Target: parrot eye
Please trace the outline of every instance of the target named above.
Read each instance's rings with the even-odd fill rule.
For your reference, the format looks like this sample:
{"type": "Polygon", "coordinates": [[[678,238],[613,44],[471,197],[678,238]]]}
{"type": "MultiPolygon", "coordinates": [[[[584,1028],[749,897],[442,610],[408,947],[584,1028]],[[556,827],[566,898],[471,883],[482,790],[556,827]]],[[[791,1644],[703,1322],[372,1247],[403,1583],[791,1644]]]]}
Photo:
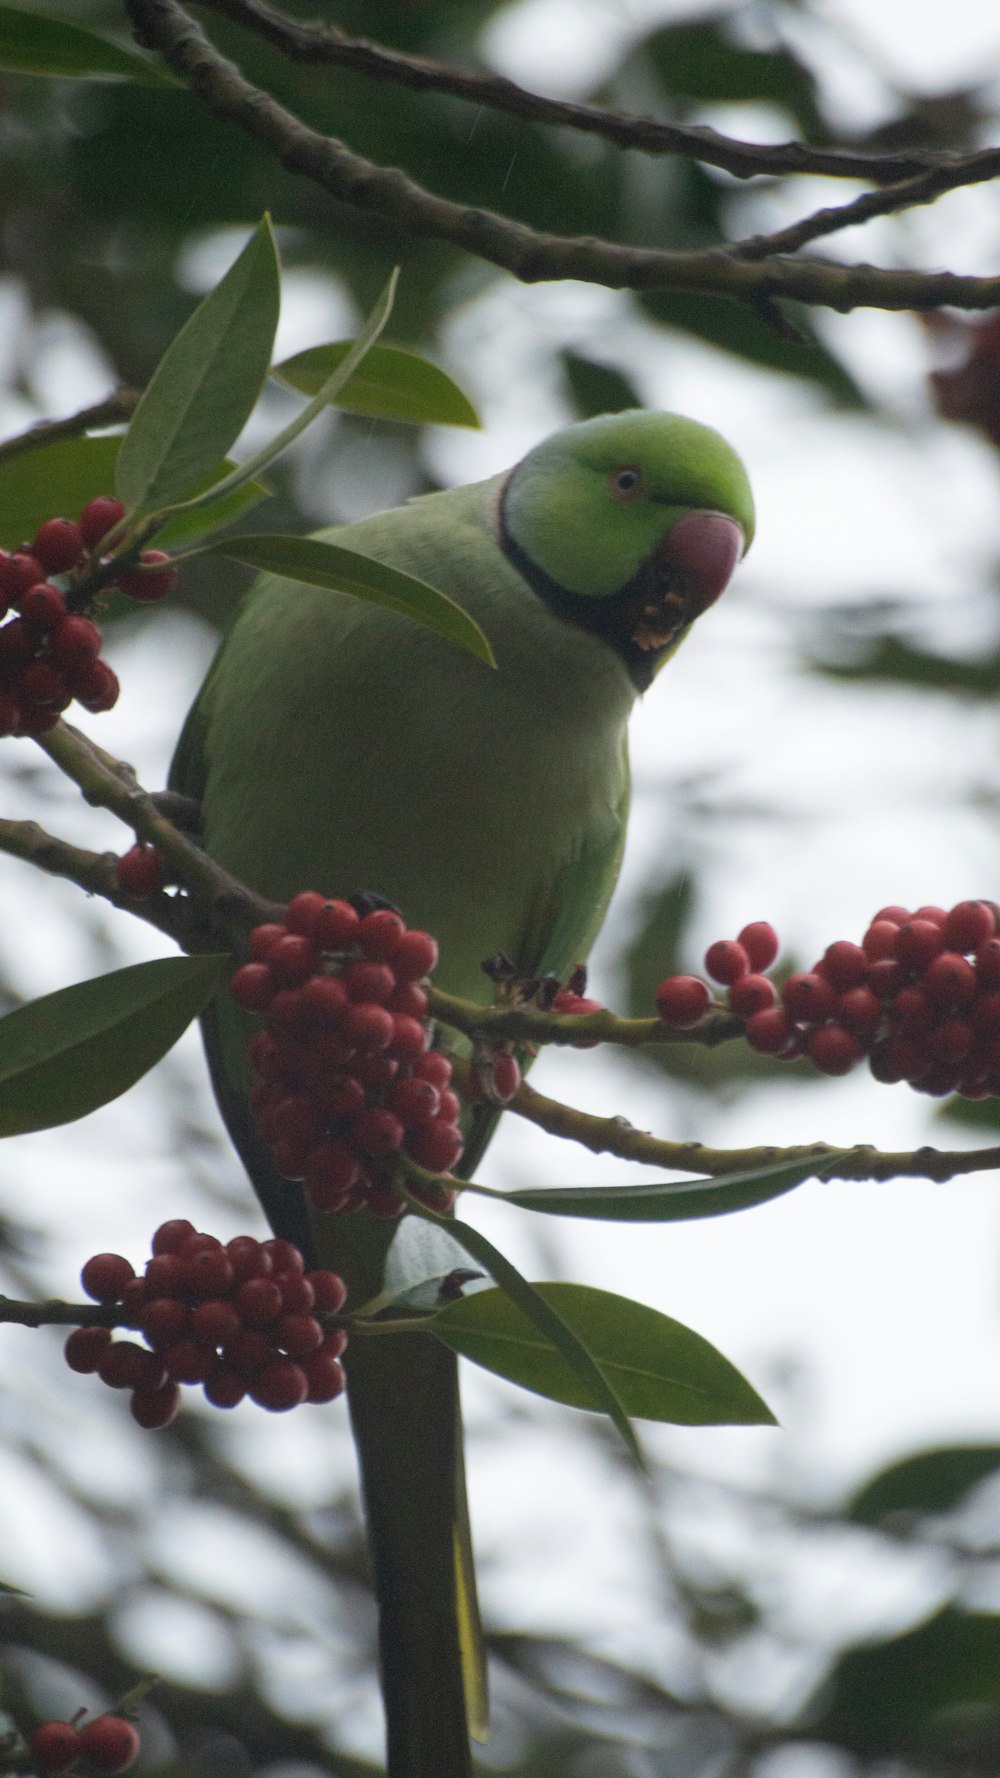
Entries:
{"type": "Polygon", "coordinates": [[[635,466],[624,466],[613,471],[609,477],[609,491],[614,498],[624,501],[636,498],[643,490],[642,472],[635,466]]]}

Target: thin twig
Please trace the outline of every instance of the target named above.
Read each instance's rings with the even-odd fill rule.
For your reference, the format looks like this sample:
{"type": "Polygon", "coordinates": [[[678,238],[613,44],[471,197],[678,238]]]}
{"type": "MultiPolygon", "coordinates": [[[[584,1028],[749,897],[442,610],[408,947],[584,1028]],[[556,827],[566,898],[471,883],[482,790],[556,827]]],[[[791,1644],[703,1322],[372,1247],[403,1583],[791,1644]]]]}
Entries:
{"type": "Polygon", "coordinates": [[[697,1142],[670,1142],[634,1128],[622,1118],[597,1116],[548,1098],[523,1082],[507,1108],[555,1136],[574,1141],[596,1154],[611,1154],[621,1159],[661,1167],[667,1171],[716,1177],[791,1162],[814,1163],[826,1179],[884,1181],[896,1177],[920,1177],[942,1183],[958,1176],[1000,1168],[1000,1146],[968,1151],[940,1151],[928,1146],[913,1151],[883,1152],[869,1145],[855,1145],[846,1156],[841,1147],[820,1143],[784,1147],[758,1146],[741,1149],[714,1149],[697,1142]]]}
{"type": "Polygon", "coordinates": [[[96,853],[73,845],[51,834],[34,821],[0,820],[0,852],[27,862],[48,873],[72,881],[89,895],[99,897],[137,917],[174,940],[183,951],[195,951],[210,948],[203,930],[205,922],[187,897],[172,896],[162,892],[148,898],[136,898],[127,894],[118,883],[115,871],[116,857],[113,853],[96,853]]]}
{"type": "Polygon", "coordinates": [[[626,246],[591,237],[563,237],[544,233],[492,211],[451,202],[419,186],[398,169],[382,167],[350,151],[343,142],[313,130],[249,81],[219,53],[176,0],[125,0],[140,42],[159,51],[173,72],[185,80],[212,113],[257,139],[289,170],[308,177],[337,200],[400,227],[413,236],[446,240],[508,271],[524,283],[571,278],[616,288],[685,290],[759,305],[762,299],[789,298],[846,312],[861,305],[889,310],[928,309],[947,304],[972,310],[1000,305],[1000,276],[982,277],[773,256],[759,262],[718,247],[698,252],[658,250],[626,246]]]}
{"type": "Polygon", "coordinates": [[[140,400],[140,392],[122,387],[100,402],[63,419],[42,421],[31,427],[28,431],[0,443],[0,463],[60,441],[78,437],[90,431],[106,428],[129,420],[140,400]]]}
{"type": "Polygon", "coordinates": [[[453,996],[432,986],[429,991],[429,1011],[432,1017],[470,1037],[488,1042],[518,1041],[534,1045],[547,1044],[569,1047],[587,1047],[600,1041],[628,1048],[640,1048],[655,1044],[693,1043],[710,1048],[743,1035],[745,1022],[724,1010],[708,1016],[695,1027],[680,1031],[666,1027],[657,1017],[625,1019],[605,1008],[589,1014],[560,1014],[542,1010],[533,1004],[488,1007],[453,996]]]}
{"type": "Polygon", "coordinates": [[[531,122],[564,127],[599,136],[617,146],[653,154],[684,155],[742,178],[802,173],[871,180],[880,184],[893,183],[950,164],[953,158],[931,150],[870,153],[837,147],[811,146],[795,141],[778,144],[760,144],[729,138],[706,126],[680,126],[628,115],[603,107],[553,99],[529,91],[500,75],[461,68],[347,35],[335,26],[318,21],[292,20],[262,0],[200,0],[201,6],[242,25],[298,63],[339,66],[381,83],[389,82],[415,91],[443,93],[531,122]]]}

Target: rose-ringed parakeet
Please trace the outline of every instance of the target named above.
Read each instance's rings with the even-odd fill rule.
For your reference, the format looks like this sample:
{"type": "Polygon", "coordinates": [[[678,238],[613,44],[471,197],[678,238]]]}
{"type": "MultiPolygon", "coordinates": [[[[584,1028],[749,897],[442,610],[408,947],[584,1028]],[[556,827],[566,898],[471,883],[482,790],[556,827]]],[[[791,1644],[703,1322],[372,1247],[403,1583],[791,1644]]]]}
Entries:
{"type": "MultiPolygon", "coordinates": [[[[628,713],[697,617],[721,593],[753,534],[753,503],[741,460],[715,431],[678,415],[632,410],[574,425],[541,442],[507,475],[418,499],[332,532],[338,543],[429,581],[467,610],[487,634],[497,659],[495,672],[412,619],[350,596],[271,577],[258,582],[218,655],[181,738],[171,782],[201,803],[205,847],[216,860],[259,893],[279,903],[308,888],[338,897],[368,889],[388,898],[441,945],[435,983],[451,993],[487,1000],[481,961],[502,951],[525,976],[565,976],[586,957],[606,912],[621,860],[629,798],[628,713]]],[[[350,1412],[359,1452],[380,1627],[390,1778],[460,1778],[471,1770],[467,1733],[483,1732],[485,1703],[464,1486],[455,1357],[431,1337],[355,1338],[346,1353],[350,1412]]],[[[377,1294],[395,1225],[367,1215],[322,1215],[308,1209],[300,1187],[278,1176],[249,1116],[248,1020],[224,996],[204,1021],[213,1082],[228,1126],[273,1225],[343,1276],[356,1306],[377,1294]]]]}

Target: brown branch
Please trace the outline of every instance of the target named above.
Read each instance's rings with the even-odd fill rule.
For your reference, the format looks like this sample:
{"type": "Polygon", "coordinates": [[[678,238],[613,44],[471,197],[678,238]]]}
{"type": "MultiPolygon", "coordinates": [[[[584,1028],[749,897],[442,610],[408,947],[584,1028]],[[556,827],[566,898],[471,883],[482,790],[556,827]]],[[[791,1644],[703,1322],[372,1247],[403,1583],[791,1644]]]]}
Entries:
{"type": "Polygon", "coordinates": [[[608,108],[553,99],[530,92],[503,76],[460,68],[353,37],[324,22],[291,20],[263,0],[199,0],[200,5],[245,27],[294,61],[305,64],[340,66],[374,81],[396,84],[415,91],[446,94],[530,122],[569,128],[601,137],[619,147],[648,153],[685,155],[721,169],[738,178],[805,173],[894,183],[951,163],[952,157],[929,151],[874,154],[834,147],[813,147],[794,141],[778,144],[758,144],[727,137],[706,126],[678,126],[650,119],[630,116],[608,108]]]}
{"type": "Polygon", "coordinates": [[[49,833],[36,822],[0,819],[0,852],[24,861],[48,873],[71,881],[91,896],[97,896],[141,919],[175,941],[182,950],[192,952],[211,948],[204,918],[187,897],[172,896],[162,892],[152,897],[137,899],[121,889],[115,873],[116,857],[113,853],[96,853],[73,845],[49,833]]]}
{"type": "Polygon", "coordinates": [[[525,1003],[508,1006],[485,1006],[450,995],[432,986],[429,990],[429,1010],[432,1017],[472,1038],[492,1042],[518,1041],[535,1045],[550,1044],[568,1047],[585,1047],[601,1041],[629,1048],[640,1048],[655,1044],[693,1043],[711,1048],[744,1034],[745,1022],[725,1010],[708,1015],[697,1026],[680,1031],[667,1027],[657,1017],[625,1019],[605,1008],[589,1014],[559,1014],[525,1003]]]}
{"type": "Polygon", "coordinates": [[[950,191],[991,180],[1000,174],[1000,149],[991,149],[931,169],[913,177],[885,186],[880,191],[865,193],[847,205],[824,207],[799,221],[773,233],[749,238],[733,245],[730,251],[743,260],[760,260],[769,256],[794,252],[808,242],[865,222],[875,217],[897,213],[904,209],[930,203],[950,191]]]}
{"type": "Polygon", "coordinates": [[[721,1177],[734,1173],[790,1162],[813,1163],[825,1178],[884,1181],[896,1177],[928,1178],[940,1184],[958,1176],[1000,1168],[1000,1146],[968,1151],[947,1152],[925,1146],[915,1151],[887,1152],[868,1145],[857,1145],[845,1156],[837,1147],[821,1143],[785,1147],[761,1146],[742,1149],[714,1149],[697,1142],[671,1142],[636,1129],[621,1117],[598,1117],[549,1098],[523,1083],[507,1108],[551,1134],[577,1143],[596,1154],[610,1154],[624,1160],[661,1167],[668,1171],[721,1177]]]}
{"type": "Polygon", "coordinates": [[[91,1302],[73,1304],[57,1299],[35,1302],[12,1299],[0,1294],[0,1323],[9,1323],[34,1328],[46,1325],[101,1326],[110,1327],[135,1325],[123,1319],[125,1312],[120,1305],[107,1306],[91,1302]]]}
{"type": "Polygon", "coordinates": [[[88,431],[105,428],[129,420],[140,400],[140,392],[122,387],[100,402],[63,419],[41,421],[22,434],[0,442],[0,463],[59,441],[80,436],[88,431]]]}
{"type": "Polygon", "coordinates": [[[290,171],[305,175],[340,202],[380,217],[416,237],[443,239],[503,268],[525,283],[569,277],[615,288],[685,290],[759,305],[762,299],[789,298],[846,311],[863,305],[895,311],[948,305],[980,310],[1000,305],[1000,279],[772,256],[760,263],[720,248],[694,252],[633,248],[591,237],[563,237],[541,232],[492,211],[458,204],[425,190],[397,169],[382,167],[351,152],[341,141],[314,131],[248,80],[212,44],[176,0],[125,0],[139,42],[160,52],[173,72],[186,81],[213,114],[256,138],[290,171]]]}

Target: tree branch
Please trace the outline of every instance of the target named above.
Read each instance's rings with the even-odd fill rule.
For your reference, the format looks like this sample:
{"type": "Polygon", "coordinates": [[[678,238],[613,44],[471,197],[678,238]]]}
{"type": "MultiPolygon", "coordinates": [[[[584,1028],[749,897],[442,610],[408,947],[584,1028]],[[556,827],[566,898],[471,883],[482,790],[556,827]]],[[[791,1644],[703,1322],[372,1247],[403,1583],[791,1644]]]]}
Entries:
{"type": "Polygon", "coordinates": [[[524,1082],[506,1108],[552,1134],[576,1142],[596,1154],[611,1154],[623,1160],[661,1167],[668,1171],[720,1176],[790,1162],[814,1163],[826,1178],[885,1181],[895,1177],[925,1178],[942,1183],[959,1176],[1000,1168],[1000,1146],[966,1151],[940,1151],[928,1146],[912,1151],[889,1152],[858,1144],[845,1156],[842,1149],[822,1143],[786,1147],[760,1146],[741,1149],[714,1149],[697,1142],[671,1142],[638,1130],[619,1117],[599,1117],[546,1097],[524,1082]]]}
{"type": "Polygon", "coordinates": [[[846,312],[861,305],[891,310],[936,308],[945,304],[972,310],[1000,305],[1000,276],[980,277],[771,256],[760,262],[720,247],[698,252],[634,248],[590,237],[563,237],[537,231],[495,212],[452,202],[422,188],[399,170],[382,167],[351,152],[340,140],[315,132],[247,79],[211,43],[175,0],[125,0],[139,42],[160,52],[171,69],[188,83],[212,113],[256,138],[290,171],[306,175],[337,200],[400,227],[413,236],[446,240],[508,271],[525,283],[569,277],[615,288],[685,290],[759,305],[764,299],[789,298],[846,312]]]}
{"type": "Polygon", "coordinates": [[[951,163],[953,158],[931,151],[872,153],[833,147],[813,147],[794,141],[778,144],[758,144],[727,137],[706,126],[680,126],[624,114],[608,108],[547,98],[524,89],[501,75],[464,69],[353,37],[321,21],[291,20],[263,0],[198,0],[202,6],[243,26],[296,62],[313,65],[336,65],[381,83],[393,83],[415,91],[443,93],[530,122],[568,128],[595,135],[619,147],[654,154],[683,155],[721,169],[738,178],[803,173],[872,180],[878,184],[894,183],[951,163]]]}
{"type": "Polygon", "coordinates": [[[121,387],[102,401],[63,419],[41,421],[24,433],[0,442],[0,463],[64,439],[79,437],[88,431],[109,427],[129,419],[137,406],[141,392],[121,387]]]}

